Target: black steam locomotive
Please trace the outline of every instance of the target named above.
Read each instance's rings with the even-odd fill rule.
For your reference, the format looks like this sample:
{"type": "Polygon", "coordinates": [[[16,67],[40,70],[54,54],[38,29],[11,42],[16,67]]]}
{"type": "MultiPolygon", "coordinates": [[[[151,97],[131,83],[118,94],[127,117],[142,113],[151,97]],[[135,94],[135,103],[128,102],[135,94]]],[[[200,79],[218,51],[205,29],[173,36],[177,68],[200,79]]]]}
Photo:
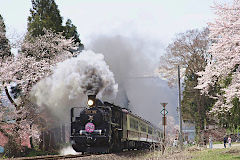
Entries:
{"type": "Polygon", "coordinates": [[[71,132],[70,141],[74,150],[77,152],[100,152],[104,153],[115,152],[120,151],[124,149],[142,149],[151,147],[153,145],[159,146],[162,139],[162,132],[157,128],[149,122],[145,120],[140,117],[133,114],[127,110],[109,103],[104,101],[104,103],[99,100],[94,96],[88,96],[88,107],[81,110],[79,114],[74,115],[75,111],[80,108],[71,108],[71,132]]]}

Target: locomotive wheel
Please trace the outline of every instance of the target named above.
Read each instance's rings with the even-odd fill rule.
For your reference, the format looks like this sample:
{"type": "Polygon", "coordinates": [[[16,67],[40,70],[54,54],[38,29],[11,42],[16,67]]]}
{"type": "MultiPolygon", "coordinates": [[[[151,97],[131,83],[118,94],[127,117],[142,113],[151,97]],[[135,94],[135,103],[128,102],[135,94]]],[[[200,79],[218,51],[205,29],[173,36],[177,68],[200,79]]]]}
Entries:
{"type": "Polygon", "coordinates": [[[76,145],[72,145],[72,147],[76,152],[80,152],[80,151],[77,145],[75,144],[76,145]]]}

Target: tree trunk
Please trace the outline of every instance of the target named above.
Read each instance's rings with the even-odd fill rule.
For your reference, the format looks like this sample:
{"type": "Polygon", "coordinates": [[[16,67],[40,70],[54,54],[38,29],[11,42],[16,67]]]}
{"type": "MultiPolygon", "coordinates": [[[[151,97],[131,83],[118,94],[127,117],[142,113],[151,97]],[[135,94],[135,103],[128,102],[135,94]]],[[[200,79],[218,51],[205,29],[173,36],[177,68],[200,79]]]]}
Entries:
{"type": "Polygon", "coordinates": [[[41,131],[40,137],[40,141],[39,148],[40,150],[44,150],[44,131],[41,131]]]}
{"type": "Polygon", "coordinates": [[[58,132],[55,131],[58,131],[59,128],[57,127],[58,128],[54,128],[49,130],[50,132],[50,141],[49,139],[50,145],[50,149],[51,151],[56,149],[57,147],[56,143],[55,138],[58,138],[58,135],[54,134],[58,132]]]}
{"type": "Polygon", "coordinates": [[[62,124],[62,133],[61,138],[62,136],[62,142],[65,143],[66,143],[65,136],[65,124],[62,124]]]}
{"type": "Polygon", "coordinates": [[[0,127],[0,132],[2,132],[4,136],[8,137],[9,139],[10,135],[7,133],[9,132],[7,132],[3,129],[0,127]]]}
{"type": "Polygon", "coordinates": [[[6,85],[5,87],[4,85],[5,92],[10,102],[15,106],[18,111],[19,109],[19,108],[10,95],[8,90],[6,85]]]}
{"type": "Polygon", "coordinates": [[[44,131],[44,151],[49,151],[49,144],[50,136],[49,131],[44,131]]]}
{"type": "MultiPolygon", "coordinates": [[[[32,135],[30,138],[30,145],[32,149],[34,148],[32,135]]],[[[30,129],[32,129],[32,123],[30,126],[30,129]]]]}

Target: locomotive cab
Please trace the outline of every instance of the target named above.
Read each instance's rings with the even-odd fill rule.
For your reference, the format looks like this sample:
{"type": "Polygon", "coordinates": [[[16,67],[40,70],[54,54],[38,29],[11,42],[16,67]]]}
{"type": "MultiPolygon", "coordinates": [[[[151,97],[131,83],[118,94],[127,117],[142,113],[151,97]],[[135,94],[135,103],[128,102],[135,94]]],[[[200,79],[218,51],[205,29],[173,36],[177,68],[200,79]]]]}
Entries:
{"type": "MultiPolygon", "coordinates": [[[[89,98],[87,103],[88,107],[82,108],[82,109],[75,117],[75,110],[78,108],[72,108],[71,111],[71,132],[70,141],[74,150],[78,152],[109,152],[112,147],[111,148],[112,142],[112,137],[113,129],[112,125],[115,123],[112,120],[112,107],[107,105],[103,103],[92,95],[91,95],[87,97],[89,98]]],[[[119,120],[118,118],[119,122],[120,124],[120,118],[119,120]]]]}

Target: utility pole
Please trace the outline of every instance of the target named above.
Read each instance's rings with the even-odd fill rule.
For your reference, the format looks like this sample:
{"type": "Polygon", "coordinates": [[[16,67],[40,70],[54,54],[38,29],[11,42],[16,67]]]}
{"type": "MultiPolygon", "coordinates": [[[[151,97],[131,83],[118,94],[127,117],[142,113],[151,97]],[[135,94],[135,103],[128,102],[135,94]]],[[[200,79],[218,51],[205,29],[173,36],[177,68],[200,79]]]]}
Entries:
{"type": "Polygon", "coordinates": [[[165,127],[167,123],[166,122],[166,115],[168,112],[165,108],[167,104],[168,103],[161,103],[162,107],[163,105],[163,109],[160,113],[163,115],[162,120],[163,130],[164,128],[163,135],[163,141],[162,150],[162,154],[164,154],[165,147],[165,143],[166,133],[165,127]]]}
{"type": "Polygon", "coordinates": [[[179,137],[180,147],[181,151],[183,148],[183,144],[182,129],[182,119],[181,104],[181,90],[180,75],[180,68],[178,64],[178,80],[179,94],[179,109],[178,107],[179,111],[179,137]]]}

